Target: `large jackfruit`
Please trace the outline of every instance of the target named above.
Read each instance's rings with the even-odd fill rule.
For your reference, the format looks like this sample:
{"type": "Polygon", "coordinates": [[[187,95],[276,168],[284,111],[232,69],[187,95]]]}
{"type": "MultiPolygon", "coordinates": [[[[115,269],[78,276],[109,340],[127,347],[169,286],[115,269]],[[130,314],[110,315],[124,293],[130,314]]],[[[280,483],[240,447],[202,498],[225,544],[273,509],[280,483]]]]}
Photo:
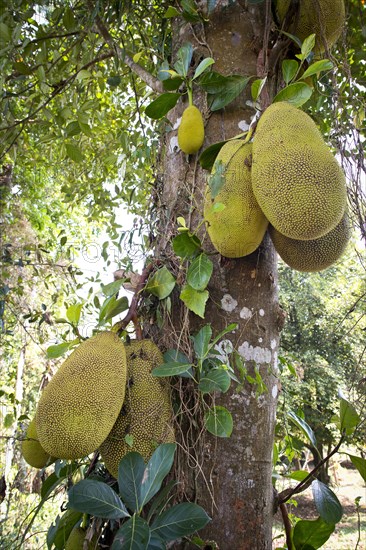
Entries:
{"type": "Polygon", "coordinates": [[[221,162],[225,169],[223,185],[213,201],[211,199],[211,190],[207,185],[204,209],[204,216],[208,224],[208,233],[215,248],[221,255],[231,258],[238,258],[252,253],[260,244],[267,228],[268,222],[260,208],[253,193],[251,179],[252,144],[244,144],[242,140],[231,140],[222,147],[216,159],[213,169],[214,174],[221,162]],[[226,207],[222,210],[215,213],[212,207],[220,203],[226,207]]]}
{"type": "Polygon", "coordinates": [[[47,452],[59,458],[71,459],[83,457],[96,450],[110,432],[122,406],[125,392],[127,368],[125,346],[114,332],[102,332],[82,343],[65,361],[43,391],[36,412],[36,425],[40,443],[47,452]]]}
{"type": "Polygon", "coordinates": [[[350,237],[350,224],[346,213],[339,224],[327,234],[318,239],[305,241],[291,239],[280,234],[277,230],[270,226],[269,232],[273,243],[276,250],[286,264],[296,270],[306,272],[315,272],[323,270],[335,263],[342,255],[346,247],[350,237]]]}
{"type": "Polygon", "coordinates": [[[86,530],[81,527],[75,526],[72,530],[68,538],[65,546],[65,550],[83,550],[85,547],[89,550],[94,550],[98,548],[98,543],[97,545],[98,537],[94,536],[91,541],[90,540],[84,548],[84,543],[86,534],[86,530]]]}
{"type": "Polygon", "coordinates": [[[280,233],[292,239],[305,240],[317,239],[328,233],[340,222],[346,207],[347,198],[345,180],[342,169],[324,141],[314,122],[307,114],[285,102],[277,102],[268,107],[259,120],[253,145],[252,180],[254,194],[267,219],[280,233]]]}
{"type": "Polygon", "coordinates": [[[114,477],[118,477],[118,466],[120,461],[128,452],[135,451],[140,453],[145,460],[149,459],[157,445],[175,441],[174,432],[172,425],[172,411],[169,382],[165,379],[155,378],[151,373],[153,369],[163,363],[162,353],[150,339],[140,341],[132,341],[126,348],[128,367],[128,380],[124,404],[116,422],[107,438],[100,447],[101,456],[107,468],[114,477]],[[125,440],[126,434],[134,437],[132,446],[128,445],[125,440]]]}
{"type": "MultiPolygon", "coordinates": [[[[287,30],[299,37],[302,41],[311,34],[316,33],[316,38],[314,51],[318,54],[322,53],[326,50],[326,46],[329,48],[336,42],[341,34],[345,21],[345,9],[344,0],[300,0],[299,5],[299,14],[294,16],[292,25],[287,30]]],[[[283,22],[291,4],[291,0],[277,0],[277,11],[280,22],[283,22]]]]}
{"type": "Polygon", "coordinates": [[[192,105],[184,110],[179,128],[178,129],[178,143],[181,150],[187,154],[195,154],[201,147],[204,140],[204,125],[202,115],[198,108],[192,105]]]}
{"type": "Polygon", "coordinates": [[[26,438],[22,441],[21,448],[22,455],[26,462],[31,466],[37,468],[42,468],[51,463],[54,462],[55,458],[52,458],[43,448],[39,442],[36,427],[35,418],[33,418],[29,424],[26,433],[26,438]]]}

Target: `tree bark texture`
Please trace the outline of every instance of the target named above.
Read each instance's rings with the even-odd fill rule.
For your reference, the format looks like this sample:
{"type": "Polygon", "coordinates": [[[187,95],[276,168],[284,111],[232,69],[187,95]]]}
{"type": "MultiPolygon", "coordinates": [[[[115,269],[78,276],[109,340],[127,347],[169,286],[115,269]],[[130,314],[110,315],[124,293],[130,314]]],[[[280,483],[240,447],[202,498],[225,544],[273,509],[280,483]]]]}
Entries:
{"type": "MultiPolygon", "coordinates": [[[[272,548],[273,493],[271,480],[273,440],[278,389],[277,354],[282,318],[277,299],[276,254],[267,235],[261,246],[249,256],[238,259],[223,258],[217,253],[213,255],[214,271],[208,288],[210,295],[204,320],[186,311],[176,292],[171,311],[166,313],[164,328],[153,336],[163,348],[178,348],[192,357],[190,334],[195,334],[203,324],[210,323],[214,335],[231,323],[237,323],[237,329],[226,336],[220,347],[232,346],[237,350],[251,376],[257,366],[268,391],[257,395],[255,384],[245,383],[241,388],[234,384],[226,394],[216,394],[213,399],[215,404],[227,407],[233,415],[234,426],[231,438],[218,438],[210,435],[202,427],[202,416],[194,394],[193,383],[183,379],[175,385],[182,431],[178,434],[179,450],[175,473],[179,483],[180,498],[193,500],[205,508],[213,520],[199,535],[207,541],[205,548],[219,548],[223,550],[256,550],[272,548]]],[[[215,61],[214,70],[223,74],[258,75],[258,59],[260,59],[268,2],[247,7],[244,2],[220,2],[206,24],[191,25],[177,20],[173,35],[173,56],[181,45],[188,41],[194,45],[194,67],[205,57],[212,56],[215,61]]],[[[208,173],[200,168],[197,154],[187,158],[178,148],[177,134],[180,117],[187,104],[181,101],[169,115],[172,130],[165,135],[161,189],[158,195],[158,228],[156,254],[175,274],[179,283],[184,284],[184,272],[171,250],[170,241],[176,234],[177,216],[182,216],[193,231],[203,219],[203,197],[208,173]]],[[[235,101],[220,111],[209,113],[203,92],[194,89],[193,102],[204,113],[206,120],[204,149],[213,143],[230,138],[247,130],[256,111],[245,103],[250,99],[249,87],[235,101]]],[[[200,235],[205,251],[215,252],[203,225],[200,235]]],[[[189,543],[182,541],[175,548],[193,548],[189,543]]]]}

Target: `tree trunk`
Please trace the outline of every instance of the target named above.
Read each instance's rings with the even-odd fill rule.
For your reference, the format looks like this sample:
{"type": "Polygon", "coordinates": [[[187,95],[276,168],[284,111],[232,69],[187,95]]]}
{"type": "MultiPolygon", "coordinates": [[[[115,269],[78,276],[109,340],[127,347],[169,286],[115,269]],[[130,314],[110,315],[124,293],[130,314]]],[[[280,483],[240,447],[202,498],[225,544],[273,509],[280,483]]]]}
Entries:
{"type": "MultiPolygon", "coordinates": [[[[215,404],[227,407],[233,415],[234,429],[230,438],[216,438],[203,430],[199,410],[193,396],[192,384],[184,379],[179,384],[180,395],[186,411],[195,410],[198,426],[186,419],[183,425],[176,471],[182,497],[197,501],[212,516],[212,522],[199,535],[208,541],[215,541],[218,548],[225,550],[272,549],[271,535],[273,508],[273,493],[271,480],[273,439],[278,388],[277,369],[277,351],[282,318],[277,299],[276,256],[270,240],[267,235],[259,249],[247,257],[230,260],[217,254],[213,256],[214,272],[208,288],[210,295],[204,320],[186,311],[177,296],[173,297],[172,314],[166,315],[164,329],[153,337],[165,348],[179,348],[190,355],[190,334],[195,334],[203,324],[210,322],[214,335],[234,321],[239,327],[226,337],[239,353],[249,374],[253,375],[256,365],[266,386],[266,391],[260,395],[256,394],[257,385],[246,382],[240,389],[233,384],[228,393],[215,395],[215,404]]],[[[270,3],[254,4],[246,9],[243,2],[226,2],[220,1],[205,28],[198,25],[181,24],[173,32],[173,55],[182,44],[188,41],[195,46],[194,62],[196,67],[202,57],[212,56],[215,60],[214,70],[223,74],[256,75],[259,55],[264,32],[265,13],[270,3]]],[[[159,231],[156,254],[176,274],[178,282],[184,283],[183,272],[171,251],[170,242],[176,231],[176,218],[182,215],[193,231],[202,220],[202,199],[208,174],[200,168],[196,154],[187,158],[178,148],[176,130],[166,134],[163,185],[159,198],[159,231]]],[[[205,146],[230,138],[245,131],[254,115],[254,110],[245,104],[251,97],[248,89],[227,107],[206,117],[205,146]]],[[[180,102],[170,117],[173,128],[177,128],[180,116],[187,105],[180,102]]],[[[202,93],[194,90],[193,101],[207,116],[208,111],[202,93]]],[[[206,251],[214,251],[204,230],[200,234],[206,251]]],[[[190,548],[189,544],[182,542],[176,548],[190,548]]],[[[207,544],[206,548],[216,548],[215,544],[207,544]]]]}

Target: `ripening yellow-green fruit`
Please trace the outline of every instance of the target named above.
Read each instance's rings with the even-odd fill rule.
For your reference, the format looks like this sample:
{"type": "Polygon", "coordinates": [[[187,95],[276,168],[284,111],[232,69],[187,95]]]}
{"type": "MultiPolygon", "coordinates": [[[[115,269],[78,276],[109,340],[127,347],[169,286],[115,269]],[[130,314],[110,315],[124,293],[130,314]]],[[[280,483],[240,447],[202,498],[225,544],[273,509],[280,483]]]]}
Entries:
{"type": "Polygon", "coordinates": [[[270,226],[269,231],[272,241],[276,250],[286,264],[296,270],[304,272],[317,272],[326,269],[337,261],[343,253],[346,247],[350,237],[350,226],[347,214],[345,214],[339,224],[327,234],[318,239],[305,241],[291,239],[280,234],[277,230],[270,226]]]}
{"type": "Polygon", "coordinates": [[[282,234],[292,239],[303,240],[317,239],[330,232],[340,221],[345,211],[347,200],[345,177],[340,166],[325,142],[314,122],[306,113],[285,102],[277,102],[268,107],[259,120],[253,143],[252,176],[253,191],[260,207],[271,224],[282,234]]]}
{"type": "Polygon", "coordinates": [[[141,341],[131,341],[126,347],[128,370],[128,380],[124,404],[112,430],[100,447],[101,457],[110,473],[117,478],[119,462],[128,452],[134,451],[140,453],[147,461],[159,444],[175,442],[175,438],[172,423],[173,413],[172,409],[169,383],[166,379],[152,377],[152,370],[163,363],[162,353],[150,339],[141,341]],[[126,436],[130,436],[132,440],[131,444],[125,441],[126,436]]]}
{"type": "Polygon", "coordinates": [[[192,105],[186,108],[183,113],[180,125],[178,129],[178,143],[181,150],[187,154],[195,154],[201,147],[204,140],[204,124],[202,115],[198,108],[192,105]]]}
{"type": "Polygon", "coordinates": [[[221,255],[231,258],[236,258],[248,255],[258,248],[263,238],[267,228],[268,222],[260,208],[253,193],[251,179],[252,144],[244,144],[242,140],[230,140],[222,147],[217,157],[212,171],[213,175],[220,169],[223,173],[223,183],[218,193],[212,201],[211,196],[211,187],[207,185],[204,209],[204,218],[208,222],[207,229],[211,240],[215,248],[221,255]]]}
{"type": "Polygon", "coordinates": [[[45,451],[59,458],[71,459],[83,457],[96,450],[107,436],[116,421],[124,400],[127,371],[125,346],[114,332],[102,332],[82,343],[71,354],[61,366],[42,393],[36,412],[36,426],[39,440],[45,451]]]}
{"type": "MultiPolygon", "coordinates": [[[[316,38],[314,51],[318,54],[324,53],[326,47],[330,48],[338,39],[341,34],[345,21],[345,9],[344,0],[300,0],[299,5],[299,15],[294,17],[290,29],[285,29],[299,37],[302,41],[311,34],[316,33],[316,38]]],[[[277,12],[280,22],[284,20],[289,8],[291,4],[291,0],[277,0],[277,12]]]]}
{"type": "Polygon", "coordinates": [[[35,418],[33,418],[29,424],[26,432],[26,436],[21,445],[21,449],[22,455],[26,462],[31,466],[37,468],[42,468],[51,463],[55,461],[55,458],[51,457],[42,447],[38,439],[36,427],[35,418]]]}
{"type": "Polygon", "coordinates": [[[86,530],[81,527],[75,526],[72,530],[68,538],[65,546],[65,550],[84,550],[84,548],[88,550],[94,550],[98,548],[98,544],[97,543],[98,537],[94,536],[91,541],[90,540],[85,548],[84,544],[86,534],[86,530]]]}

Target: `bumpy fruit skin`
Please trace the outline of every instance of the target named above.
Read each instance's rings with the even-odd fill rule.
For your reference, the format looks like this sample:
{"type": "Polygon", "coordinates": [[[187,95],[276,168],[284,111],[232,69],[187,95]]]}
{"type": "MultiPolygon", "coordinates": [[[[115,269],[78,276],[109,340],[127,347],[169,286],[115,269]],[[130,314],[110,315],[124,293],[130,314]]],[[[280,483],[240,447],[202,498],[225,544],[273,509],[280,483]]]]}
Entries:
{"type": "Polygon", "coordinates": [[[192,106],[187,107],[183,113],[180,125],[178,129],[178,143],[181,150],[187,154],[195,154],[201,147],[204,140],[204,125],[202,115],[198,108],[192,105],[192,106]]]}
{"type": "Polygon", "coordinates": [[[303,241],[291,239],[280,234],[277,230],[270,226],[269,231],[272,241],[276,250],[286,264],[296,270],[304,272],[317,272],[323,270],[332,265],[341,257],[346,247],[350,237],[350,226],[347,214],[345,214],[339,224],[327,234],[320,238],[315,240],[303,241]]]}
{"type": "Polygon", "coordinates": [[[267,228],[268,222],[260,208],[253,193],[251,179],[252,144],[245,144],[240,140],[231,140],[222,147],[216,159],[213,169],[214,174],[221,162],[225,167],[224,184],[212,202],[210,186],[207,186],[204,208],[204,216],[208,224],[207,229],[214,248],[222,255],[231,258],[237,258],[248,255],[258,248],[263,238],[267,228]],[[212,206],[219,203],[224,204],[225,208],[217,213],[212,210],[212,206]]]}
{"type": "Polygon", "coordinates": [[[47,464],[51,464],[55,459],[53,458],[44,450],[39,442],[36,427],[35,418],[33,418],[29,424],[26,433],[26,438],[22,442],[21,449],[22,455],[26,462],[31,466],[37,468],[44,468],[47,464]]]}
{"type": "Polygon", "coordinates": [[[116,334],[111,332],[102,332],[82,343],[65,361],[43,391],[36,412],[36,425],[40,443],[45,450],[58,458],[71,459],[84,457],[97,449],[107,436],[117,418],[124,400],[127,370],[125,347],[116,334]]]}
{"type": "Polygon", "coordinates": [[[345,179],[342,169],[324,141],[313,120],[305,113],[285,102],[277,102],[267,108],[259,121],[253,143],[252,176],[253,192],[268,221],[282,234],[290,238],[300,240],[310,240],[319,238],[328,233],[340,222],[346,207],[347,197],[345,179]]]}
{"type": "MultiPolygon", "coordinates": [[[[344,0],[301,0],[299,15],[297,21],[295,20],[289,31],[299,37],[302,41],[311,34],[316,33],[316,39],[314,51],[318,54],[323,53],[326,49],[325,44],[329,48],[336,42],[341,34],[345,21],[345,9],[344,0]]],[[[277,11],[279,19],[282,23],[284,19],[292,0],[277,0],[277,11]]]]}
{"type": "Polygon", "coordinates": [[[126,348],[128,367],[128,379],[125,400],[119,416],[112,430],[100,447],[101,457],[110,473],[117,478],[119,461],[130,451],[139,452],[147,461],[158,444],[175,442],[174,431],[172,427],[172,418],[173,414],[171,402],[169,382],[165,379],[153,377],[151,373],[153,369],[163,363],[162,353],[150,339],[140,341],[132,341],[126,348]],[[124,439],[127,434],[133,436],[133,445],[129,446],[124,439]]]}
{"type": "MultiPolygon", "coordinates": [[[[74,527],[71,532],[68,538],[65,546],[65,550],[84,550],[84,543],[86,532],[82,527],[74,527]]],[[[94,550],[98,548],[97,541],[97,537],[94,536],[92,540],[87,544],[87,550],[94,550]]]]}

